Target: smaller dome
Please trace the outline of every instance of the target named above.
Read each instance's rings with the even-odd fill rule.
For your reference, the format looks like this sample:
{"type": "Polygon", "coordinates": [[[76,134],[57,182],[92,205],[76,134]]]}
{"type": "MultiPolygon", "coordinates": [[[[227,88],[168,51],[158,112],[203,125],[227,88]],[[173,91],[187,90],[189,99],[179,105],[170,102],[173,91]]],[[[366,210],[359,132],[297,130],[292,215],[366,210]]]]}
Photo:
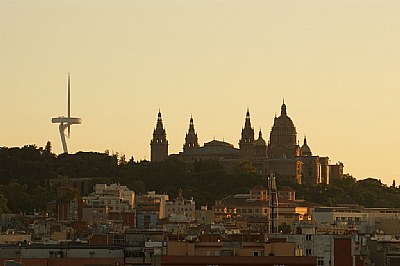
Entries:
{"type": "Polygon", "coordinates": [[[266,146],[266,142],[265,141],[262,137],[262,134],[260,129],[259,133],[259,137],[255,142],[254,140],[254,145],[259,146],[266,146]]]}
{"type": "Polygon", "coordinates": [[[303,156],[311,156],[312,154],[310,147],[307,144],[307,140],[305,136],[304,139],[304,143],[301,148],[301,152],[303,156]]]}

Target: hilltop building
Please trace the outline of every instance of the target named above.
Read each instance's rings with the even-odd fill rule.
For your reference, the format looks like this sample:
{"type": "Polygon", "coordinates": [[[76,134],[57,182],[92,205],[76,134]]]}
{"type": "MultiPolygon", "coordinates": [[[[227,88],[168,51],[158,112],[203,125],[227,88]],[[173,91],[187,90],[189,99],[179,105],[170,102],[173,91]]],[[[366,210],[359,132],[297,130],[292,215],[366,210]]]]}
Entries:
{"type": "MultiPolygon", "coordinates": [[[[258,139],[255,139],[255,133],[251,123],[250,111],[247,109],[244,126],[241,132],[241,137],[239,141],[239,149],[235,148],[233,145],[223,141],[214,140],[206,143],[201,147],[198,143],[198,137],[194,127],[193,117],[190,118],[188,133],[186,135],[183,150],[178,156],[187,163],[192,165],[197,162],[209,160],[216,160],[222,163],[225,167],[234,165],[247,160],[256,170],[259,174],[267,176],[273,174],[278,178],[289,178],[294,180],[298,183],[311,184],[315,184],[324,183],[329,184],[331,179],[339,179],[343,177],[343,164],[340,162],[331,166],[329,157],[314,155],[305,136],[302,147],[298,142],[296,128],[291,118],[288,116],[285,102],[282,102],[280,117],[275,116],[268,143],[264,139],[260,130],[258,135],[258,139]]],[[[159,111],[157,124],[151,143],[151,161],[162,161],[167,159],[168,155],[168,142],[166,138],[166,134],[162,124],[161,114],[159,111]]]]}
{"type": "Polygon", "coordinates": [[[275,174],[278,177],[294,177],[301,184],[301,161],[297,158],[302,155],[300,148],[297,142],[297,132],[293,122],[287,114],[285,102],[281,107],[281,115],[274,118],[274,123],[270,133],[270,140],[268,146],[268,171],[275,174]]]}

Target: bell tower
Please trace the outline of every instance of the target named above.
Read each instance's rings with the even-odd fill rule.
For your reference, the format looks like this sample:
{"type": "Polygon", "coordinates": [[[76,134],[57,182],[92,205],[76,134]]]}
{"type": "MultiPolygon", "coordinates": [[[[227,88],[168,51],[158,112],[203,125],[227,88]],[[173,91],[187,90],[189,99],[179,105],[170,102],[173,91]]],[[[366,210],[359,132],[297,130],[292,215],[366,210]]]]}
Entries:
{"type": "Polygon", "coordinates": [[[151,148],[151,161],[154,162],[165,161],[168,157],[168,141],[166,137],[166,132],[163,126],[163,124],[160,110],[159,109],[158,116],[156,127],[153,132],[153,139],[152,139],[150,144],[151,148]]]}
{"type": "Polygon", "coordinates": [[[254,130],[251,126],[250,115],[249,109],[247,109],[245,121],[245,125],[242,129],[241,138],[239,141],[240,154],[242,159],[250,159],[253,157],[254,135],[254,130]]]}
{"type": "Polygon", "coordinates": [[[183,146],[183,152],[185,152],[199,147],[197,134],[196,134],[193,121],[193,119],[191,116],[190,121],[189,128],[185,138],[185,142],[183,146]]]}

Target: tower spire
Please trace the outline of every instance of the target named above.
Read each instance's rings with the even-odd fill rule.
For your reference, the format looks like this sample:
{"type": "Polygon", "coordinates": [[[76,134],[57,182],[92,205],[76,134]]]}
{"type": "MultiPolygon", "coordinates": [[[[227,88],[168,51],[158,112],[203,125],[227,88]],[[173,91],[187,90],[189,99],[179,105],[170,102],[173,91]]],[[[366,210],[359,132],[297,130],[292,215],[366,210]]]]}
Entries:
{"type": "Polygon", "coordinates": [[[194,148],[198,148],[199,147],[197,134],[196,134],[192,115],[191,115],[188,132],[186,135],[185,140],[185,142],[183,146],[183,150],[184,152],[190,150],[194,148]]]}
{"type": "Polygon", "coordinates": [[[286,106],[283,98],[283,103],[281,107],[281,116],[286,116],[287,115],[286,106]]]}
{"type": "Polygon", "coordinates": [[[243,158],[245,158],[250,159],[253,155],[254,132],[254,130],[251,125],[250,114],[248,106],[247,109],[245,120],[245,124],[243,128],[242,129],[241,138],[239,141],[239,146],[242,159],[243,158]]]}
{"type": "Polygon", "coordinates": [[[151,161],[165,161],[168,157],[168,141],[166,137],[166,132],[163,125],[161,113],[160,109],[159,108],[156,127],[153,132],[153,137],[150,144],[151,146],[151,161]]]}

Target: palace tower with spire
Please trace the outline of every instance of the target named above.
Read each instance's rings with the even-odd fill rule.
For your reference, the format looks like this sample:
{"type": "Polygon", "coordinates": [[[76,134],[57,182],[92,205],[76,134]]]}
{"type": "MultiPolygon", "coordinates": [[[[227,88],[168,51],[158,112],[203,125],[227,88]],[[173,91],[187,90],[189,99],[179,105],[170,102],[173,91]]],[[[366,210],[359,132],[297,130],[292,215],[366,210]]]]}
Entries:
{"type": "MultiPolygon", "coordinates": [[[[211,160],[217,161],[223,166],[226,171],[235,171],[236,167],[244,162],[261,175],[266,176],[274,174],[278,180],[282,178],[290,179],[300,184],[317,184],[322,183],[329,184],[332,179],[339,179],[343,177],[343,165],[340,161],[337,164],[331,165],[328,157],[313,155],[305,137],[301,148],[297,140],[297,131],[292,119],[288,116],[287,109],[285,102],[283,101],[279,118],[275,115],[273,124],[269,136],[269,141],[264,140],[260,129],[257,140],[254,136],[254,129],[251,124],[249,108],[247,109],[244,126],[241,131],[241,137],[239,141],[239,149],[228,143],[223,141],[213,140],[206,143],[201,147],[198,142],[198,137],[194,126],[193,117],[190,117],[189,128],[186,134],[182,152],[176,155],[186,163],[191,171],[197,171],[195,166],[199,162],[211,160]]],[[[154,129],[153,138],[151,142],[151,161],[163,161],[167,159],[168,155],[168,142],[166,138],[166,134],[161,117],[161,112],[159,112],[156,128],[154,129]]]]}
{"type": "Polygon", "coordinates": [[[185,142],[183,146],[183,152],[186,152],[194,149],[199,147],[197,134],[196,134],[193,121],[193,117],[191,117],[190,120],[188,132],[186,135],[185,140],[185,142]]]}
{"type": "Polygon", "coordinates": [[[245,121],[245,125],[242,129],[241,136],[241,140],[240,138],[239,143],[240,155],[242,159],[246,159],[250,160],[253,158],[254,148],[253,150],[254,140],[254,130],[251,126],[250,115],[249,109],[247,109],[245,121]]]}
{"type": "Polygon", "coordinates": [[[165,161],[168,157],[168,141],[166,137],[166,132],[163,125],[162,118],[160,110],[158,113],[158,117],[156,126],[153,132],[153,139],[152,139],[150,144],[151,148],[151,160],[152,162],[156,162],[165,161]]]}

